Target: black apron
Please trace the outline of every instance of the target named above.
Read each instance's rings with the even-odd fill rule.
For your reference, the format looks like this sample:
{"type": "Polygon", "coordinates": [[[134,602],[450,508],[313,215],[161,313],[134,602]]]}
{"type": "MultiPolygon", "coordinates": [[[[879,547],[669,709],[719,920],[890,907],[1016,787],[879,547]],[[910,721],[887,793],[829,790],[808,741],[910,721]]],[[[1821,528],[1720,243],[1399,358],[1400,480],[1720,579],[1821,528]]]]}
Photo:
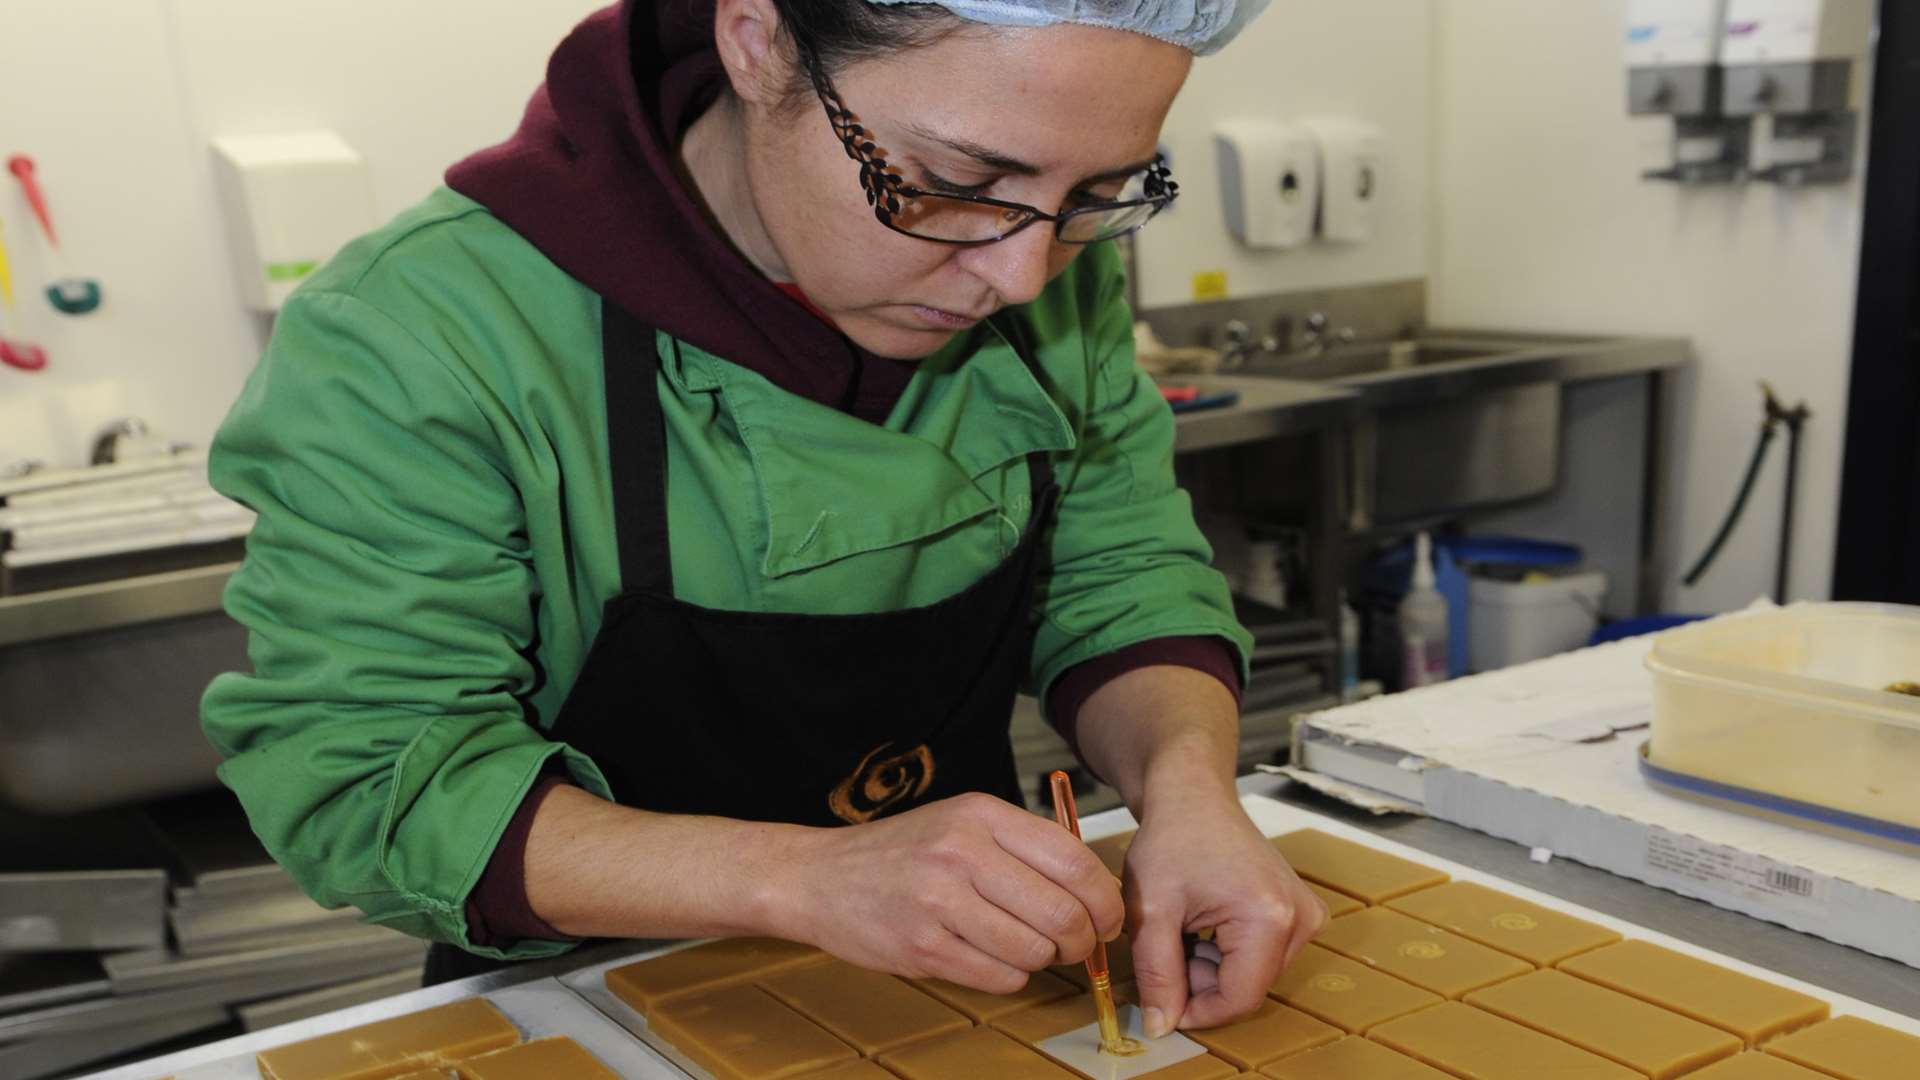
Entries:
{"type": "MultiPolygon", "coordinates": [[[[611,303],[603,303],[603,344],[614,513],[623,591],[608,602],[590,653],[549,734],[596,761],[619,803],[647,810],[821,826],[853,824],[966,792],[985,792],[1022,803],[1008,728],[1014,697],[1030,663],[1033,595],[1057,490],[1047,453],[1030,453],[1031,517],[1013,554],[967,589],[929,606],[871,614],[833,615],[740,612],[705,608],[674,598],[669,547],[664,422],[657,397],[660,359],[654,331],[611,303]]],[[[506,966],[451,946],[435,945],[428,957],[426,985],[506,966]]],[[[1015,338],[1023,362],[1034,361],[1015,338]]]]}

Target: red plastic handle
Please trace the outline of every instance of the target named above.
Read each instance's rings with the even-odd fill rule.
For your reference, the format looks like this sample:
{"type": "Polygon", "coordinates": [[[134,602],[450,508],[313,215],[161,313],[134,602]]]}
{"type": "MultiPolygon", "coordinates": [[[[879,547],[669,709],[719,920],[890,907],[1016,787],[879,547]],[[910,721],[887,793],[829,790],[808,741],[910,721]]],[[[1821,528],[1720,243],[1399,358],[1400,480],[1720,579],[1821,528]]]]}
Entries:
{"type": "Polygon", "coordinates": [[[7,162],[8,170],[18,179],[34,212],[52,245],[58,246],[57,235],[44,197],[36,178],[34,161],[26,155],[12,155],[7,162]]]}
{"type": "Polygon", "coordinates": [[[47,366],[48,358],[44,349],[34,345],[18,345],[0,340],[0,363],[24,371],[32,372],[42,370],[47,366]]]}

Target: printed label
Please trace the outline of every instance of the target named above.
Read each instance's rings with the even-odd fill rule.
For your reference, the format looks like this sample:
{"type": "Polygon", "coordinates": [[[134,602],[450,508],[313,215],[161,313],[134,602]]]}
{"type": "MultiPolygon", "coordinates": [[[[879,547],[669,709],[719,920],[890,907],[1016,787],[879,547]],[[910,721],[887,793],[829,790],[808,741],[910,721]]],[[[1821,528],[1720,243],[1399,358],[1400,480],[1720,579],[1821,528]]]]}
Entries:
{"type": "Polygon", "coordinates": [[[1192,280],[1193,299],[1197,301],[1224,299],[1229,295],[1227,276],[1225,270],[1194,273],[1192,280]]]}
{"type": "Polygon", "coordinates": [[[1403,675],[1403,689],[1411,689],[1435,684],[1445,681],[1447,676],[1447,645],[1441,641],[1430,642],[1420,635],[1409,635],[1404,638],[1403,675]]]}
{"type": "Polygon", "coordinates": [[[1689,883],[1733,890],[1747,897],[1811,908],[1824,903],[1824,883],[1806,872],[1765,857],[1658,829],[1650,829],[1645,859],[1650,883],[1689,883]]]}

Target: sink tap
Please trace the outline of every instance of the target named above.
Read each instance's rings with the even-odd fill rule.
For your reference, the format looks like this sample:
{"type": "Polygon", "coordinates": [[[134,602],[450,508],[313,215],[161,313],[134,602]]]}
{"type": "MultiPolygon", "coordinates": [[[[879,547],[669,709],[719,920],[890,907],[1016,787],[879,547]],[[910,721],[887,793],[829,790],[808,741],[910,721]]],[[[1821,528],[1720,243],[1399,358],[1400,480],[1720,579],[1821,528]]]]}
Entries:
{"type": "Polygon", "coordinates": [[[1256,338],[1252,329],[1246,322],[1237,319],[1228,321],[1223,328],[1225,342],[1220,351],[1219,370],[1230,371],[1242,368],[1252,356],[1261,352],[1279,352],[1280,341],[1271,334],[1256,338]]]}
{"type": "Polygon", "coordinates": [[[1313,311],[1304,318],[1304,334],[1301,351],[1311,355],[1321,354],[1331,346],[1350,343],[1356,340],[1357,333],[1351,325],[1330,330],[1331,319],[1325,312],[1313,311]]]}

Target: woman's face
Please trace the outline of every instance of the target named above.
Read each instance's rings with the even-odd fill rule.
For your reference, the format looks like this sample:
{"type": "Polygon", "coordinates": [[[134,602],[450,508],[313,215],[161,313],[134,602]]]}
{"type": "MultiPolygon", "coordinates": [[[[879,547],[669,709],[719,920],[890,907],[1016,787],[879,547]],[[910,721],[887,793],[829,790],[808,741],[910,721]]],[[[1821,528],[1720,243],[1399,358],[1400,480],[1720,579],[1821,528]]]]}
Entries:
{"type": "MultiPolygon", "coordinates": [[[[962,190],[1055,212],[1086,191],[1111,198],[1117,185],[1110,174],[1153,159],[1161,126],[1192,62],[1188,50],[1130,32],[1074,25],[1038,28],[969,27],[930,46],[848,66],[832,80],[841,98],[908,185],[933,190],[962,190]]],[[[847,156],[822,107],[786,112],[749,103],[746,128],[748,181],[759,218],[786,274],[860,346],[884,356],[920,359],[997,309],[1030,301],[1081,249],[1055,242],[1052,223],[1041,221],[1000,242],[968,248],[900,235],[877,221],[859,183],[859,165],[847,156]]]]}

